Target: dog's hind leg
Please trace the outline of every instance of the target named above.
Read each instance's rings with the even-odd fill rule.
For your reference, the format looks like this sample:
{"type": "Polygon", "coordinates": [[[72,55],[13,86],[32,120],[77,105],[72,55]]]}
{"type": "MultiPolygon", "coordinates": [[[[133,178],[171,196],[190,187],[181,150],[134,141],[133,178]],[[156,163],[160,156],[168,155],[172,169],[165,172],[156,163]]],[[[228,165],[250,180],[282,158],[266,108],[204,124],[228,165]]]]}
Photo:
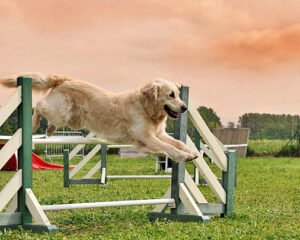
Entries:
{"type": "Polygon", "coordinates": [[[32,129],[33,133],[35,133],[40,125],[40,121],[42,117],[42,116],[35,108],[32,118],[32,129]]]}
{"type": "Polygon", "coordinates": [[[46,131],[47,135],[48,136],[52,136],[54,133],[56,129],[56,126],[55,126],[51,124],[50,123],[46,131]]]}

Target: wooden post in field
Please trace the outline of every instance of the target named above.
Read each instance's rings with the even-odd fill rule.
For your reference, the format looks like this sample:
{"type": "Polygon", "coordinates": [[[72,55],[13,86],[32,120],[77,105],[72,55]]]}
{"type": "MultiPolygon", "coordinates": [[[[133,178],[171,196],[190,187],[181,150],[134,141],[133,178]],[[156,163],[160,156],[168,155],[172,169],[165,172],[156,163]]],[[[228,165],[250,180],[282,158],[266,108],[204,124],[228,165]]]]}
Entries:
{"type": "MultiPolygon", "coordinates": [[[[174,162],[173,160],[172,167],[171,194],[171,198],[174,198],[176,207],[175,208],[171,208],[171,213],[174,214],[183,214],[184,212],[184,208],[180,200],[179,195],[179,187],[180,183],[184,183],[185,181],[185,163],[184,161],[180,162],[174,162]]],[[[187,120],[188,116],[187,111],[184,113],[180,114],[179,118],[175,121],[174,126],[174,138],[175,138],[181,141],[186,142],[187,132],[187,120]]],[[[180,92],[180,96],[183,102],[188,106],[189,91],[188,87],[182,86],[180,92]]]]}
{"type": "Polygon", "coordinates": [[[233,214],[234,206],[234,190],[236,179],[235,174],[236,176],[236,152],[233,150],[229,150],[227,154],[228,161],[227,164],[227,172],[223,172],[223,186],[226,192],[226,199],[225,210],[224,214],[221,215],[224,217],[229,217],[233,214]]]}
{"type": "Polygon", "coordinates": [[[101,144],[101,164],[100,168],[101,180],[101,184],[106,184],[107,182],[107,171],[106,173],[107,167],[106,169],[107,165],[107,145],[105,144],[101,144]]]}
{"type": "Polygon", "coordinates": [[[22,86],[22,101],[18,108],[18,128],[22,128],[22,144],[18,151],[18,169],[22,169],[22,186],[18,192],[18,209],[17,211],[22,213],[22,225],[24,225],[32,223],[32,217],[30,212],[26,205],[25,196],[26,198],[26,188],[32,188],[32,123],[31,119],[32,111],[32,82],[30,78],[19,77],[17,80],[17,86],[22,86]]]}
{"type": "Polygon", "coordinates": [[[64,167],[64,187],[69,187],[70,183],[69,174],[69,151],[68,149],[64,149],[63,153],[64,167]]]}

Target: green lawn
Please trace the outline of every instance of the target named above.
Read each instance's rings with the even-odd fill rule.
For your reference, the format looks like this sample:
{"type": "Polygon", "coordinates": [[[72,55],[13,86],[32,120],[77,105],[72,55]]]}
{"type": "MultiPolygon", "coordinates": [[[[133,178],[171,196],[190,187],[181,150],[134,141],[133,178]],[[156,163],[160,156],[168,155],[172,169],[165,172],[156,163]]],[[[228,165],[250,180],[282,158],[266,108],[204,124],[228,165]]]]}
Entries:
{"type": "MultiPolygon", "coordinates": [[[[235,208],[234,217],[225,219],[217,217],[211,220],[208,224],[171,222],[165,221],[149,222],[146,216],[147,212],[151,210],[153,206],[145,206],[78,210],[54,212],[48,212],[47,214],[51,222],[59,227],[59,232],[53,235],[41,234],[35,234],[21,230],[0,232],[0,239],[117,239],[226,239],[300,239],[300,158],[259,158],[243,158],[238,161],[238,185],[236,189],[235,208]]],[[[160,198],[169,185],[169,180],[111,180],[108,185],[104,187],[93,185],[73,185],[68,189],[64,189],[62,171],[35,171],[33,175],[33,190],[42,204],[86,202],[115,200],[160,198]]],[[[115,156],[109,156],[108,165],[109,174],[154,174],[154,159],[131,160],[119,158],[115,156]]],[[[5,184],[11,173],[0,172],[0,188],[5,184]]],[[[206,187],[200,187],[207,194],[211,194],[206,187]]]]}
{"type": "Polygon", "coordinates": [[[287,144],[288,140],[270,140],[264,139],[266,140],[249,140],[248,151],[249,153],[254,155],[257,156],[273,156],[279,153],[283,147],[287,144]]]}

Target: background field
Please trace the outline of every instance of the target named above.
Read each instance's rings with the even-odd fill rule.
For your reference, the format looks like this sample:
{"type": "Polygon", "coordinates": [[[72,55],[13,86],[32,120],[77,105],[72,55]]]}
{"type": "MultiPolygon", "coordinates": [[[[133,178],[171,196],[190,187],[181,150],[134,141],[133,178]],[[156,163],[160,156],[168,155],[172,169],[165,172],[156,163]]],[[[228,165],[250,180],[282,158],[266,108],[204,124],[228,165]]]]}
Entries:
{"type": "MultiPolygon", "coordinates": [[[[55,212],[48,212],[49,220],[60,228],[56,235],[34,234],[20,229],[13,231],[0,232],[0,239],[143,239],[284,239],[300,239],[300,161],[296,158],[281,158],[255,157],[239,159],[238,165],[238,185],[235,193],[235,215],[231,218],[225,219],[217,217],[207,224],[195,223],[183,223],[163,221],[149,222],[146,216],[147,212],[151,210],[153,206],[144,206],[79,210],[55,212]]],[[[82,185],[72,186],[68,189],[64,189],[62,183],[62,171],[34,171],[33,178],[33,189],[39,200],[43,204],[85,202],[109,200],[136,199],[160,198],[169,185],[169,180],[111,180],[106,187],[82,185]]],[[[114,155],[109,155],[109,174],[140,174],[145,173],[154,174],[154,158],[136,160],[132,159],[121,159],[114,155]]],[[[0,172],[0,186],[1,188],[12,173],[6,172],[0,172]]],[[[201,189],[211,198],[210,193],[207,188],[202,186],[201,189]]]]}
{"type": "Polygon", "coordinates": [[[287,144],[288,140],[270,140],[264,139],[266,140],[249,140],[248,147],[248,155],[265,156],[273,156],[275,155],[287,144]]]}

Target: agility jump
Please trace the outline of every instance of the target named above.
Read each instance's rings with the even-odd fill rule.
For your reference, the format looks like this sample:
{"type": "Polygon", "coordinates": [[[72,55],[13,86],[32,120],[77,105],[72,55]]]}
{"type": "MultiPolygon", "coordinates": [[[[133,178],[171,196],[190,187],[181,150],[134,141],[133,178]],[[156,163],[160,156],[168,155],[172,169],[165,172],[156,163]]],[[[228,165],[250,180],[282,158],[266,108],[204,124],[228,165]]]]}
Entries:
{"type": "MultiPolygon", "coordinates": [[[[0,126],[17,107],[18,109],[18,129],[9,142],[4,146],[0,152],[0,167],[4,165],[13,153],[18,149],[18,171],[0,192],[0,224],[0,228],[14,228],[21,225],[24,229],[29,229],[35,232],[53,232],[57,231],[57,227],[51,224],[44,211],[57,210],[63,210],[79,208],[126,206],[147,204],[156,205],[153,211],[148,214],[149,219],[156,219],[161,218],[179,221],[189,221],[206,222],[210,219],[210,215],[220,214],[223,216],[231,216],[233,209],[233,199],[236,157],[234,151],[230,151],[225,154],[221,146],[212,135],[195,108],[189,107],[189,116],[201,136],[209,147],[216,161],[217,166],[222,170],[223,174],[222,185],[201,156],[193,160],[193,161],[218,199],[220,203],[208,203],[185,169],[185,162],[173,162],[172,173],[171,186],[162,199],[156,199],[136,200],[70,204],[40,205],[32,190],[32,168],[31,164],[32,140],[32,129],[31,114],[32,102],[31,79],[20,77],[18,80],[18,87],[16,91],[5,106],[0,109],[0,126]],[[170,207],[170,212],[165,211],[170,207]]],[[[193,142],[187,135],[187,121],[188,115],[187,112],[179,117],[175,124],[175,130],[174,137],[186,143],[196,151],[199,151],[193,142]]],[[[183,101],[188,104],[188,87],[182,87],[180,94],[183,101]]]]}

